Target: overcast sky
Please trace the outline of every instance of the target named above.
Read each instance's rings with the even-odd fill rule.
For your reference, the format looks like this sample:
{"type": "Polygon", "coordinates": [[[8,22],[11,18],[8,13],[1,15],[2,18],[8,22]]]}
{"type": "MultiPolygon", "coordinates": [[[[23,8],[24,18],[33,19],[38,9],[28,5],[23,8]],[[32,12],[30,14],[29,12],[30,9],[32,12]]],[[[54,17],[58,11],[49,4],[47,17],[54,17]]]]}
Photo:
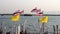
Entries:
{"type": "Polygon", "coordinates": [[[0,0],[0,14],[3,13],[12,13],[19,9],[22,10],[24,10],[25,13],[32,13],[30,12],[33,8],[37,7],[39,10],[39,8],[43,11],[45,12],[43,13],[54,14],[59,14],[60,12],[60,0],[0,0]]]}

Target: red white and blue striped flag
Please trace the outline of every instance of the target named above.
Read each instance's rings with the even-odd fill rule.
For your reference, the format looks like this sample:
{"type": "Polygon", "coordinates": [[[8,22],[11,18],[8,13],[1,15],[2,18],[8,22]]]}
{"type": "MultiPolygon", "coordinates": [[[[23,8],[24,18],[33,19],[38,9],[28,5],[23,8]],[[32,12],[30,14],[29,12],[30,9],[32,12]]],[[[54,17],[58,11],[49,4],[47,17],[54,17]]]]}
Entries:
{"type": "Polygon", "coordinates": [[[40,10],[42,9],[39,9],[35,8],[30,11],[33,13],[35,12],[37,16],[42,16],[43,15],[43,11],[40,10]]]}
{"type": "Polygon", "coordinates": [[[14,14],[19,13],[20,14],[24,14],[24,10],[20,11],[21,10],[16,10],[18,11],[14,12],[14,14]]]}
{"type": "Polygon", "coordinates": [[[37,10],[37,8],[35,8],[30,11],[32,12],[36,12],[37,10]]]}

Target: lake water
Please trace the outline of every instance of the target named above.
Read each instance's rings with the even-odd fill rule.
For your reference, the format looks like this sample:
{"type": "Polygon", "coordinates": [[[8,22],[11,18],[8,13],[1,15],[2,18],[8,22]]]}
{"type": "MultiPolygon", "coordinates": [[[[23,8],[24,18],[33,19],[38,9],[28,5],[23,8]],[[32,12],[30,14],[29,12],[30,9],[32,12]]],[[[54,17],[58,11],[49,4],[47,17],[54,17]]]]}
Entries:
{"type": "MultiPolygon", "coordinates": [[[[40,33],[41,31],[41,27],[42,23],[38,22],[38,19],[42,17],[45,17],[43,16],[21,16],[20,21],[16,22],[11,21],[11,15],[7,16],[9,15],[5,16],[7,15],[3,16],[0,16],[0,30],[2,27],[2,29],[4,33],[3,34],[6,32],[12,31],[12,32],[16,31],[16,28],[19,24],[21,25],[21,31],[22,29],[22,25],[25,21],[26,20],[27,21],[25,25],[25,27],[27,31],[27,33],[40,33]],[[13,26],[17,26],[15,27],[13,26]],[[13,31],[12,29],[13,27],[13,31]]],[[[50,34],[52,34],[53,30],[53,25],[56,25],[54,26],[58,25],[59,27],[58,28],[60,31],[60,16],[49,16],[49,20],[48,23],[45,24],[45,31],[48,31],[49,33],[50,34]],[[50,33],[50,32],[51,32],[52,33],[50,33]]]]}

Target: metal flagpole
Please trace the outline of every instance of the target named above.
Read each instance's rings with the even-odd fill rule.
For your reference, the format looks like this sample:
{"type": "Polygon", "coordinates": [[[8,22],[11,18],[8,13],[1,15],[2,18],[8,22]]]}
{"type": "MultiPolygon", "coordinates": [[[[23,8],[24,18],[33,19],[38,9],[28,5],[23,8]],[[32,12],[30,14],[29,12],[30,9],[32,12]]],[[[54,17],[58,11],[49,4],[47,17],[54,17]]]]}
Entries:
{"type": "Polygon", "coordinates": [[[16,33],[17,34],[18,34],[18,25],[17,27],[16,21],[15,21],[16,33]]]}
{"type": "Polygon", "coordinates": [[[22,34],[23,34],[27,33],[25,31],[25,27],[27,20],[25,20],[25,22],[23,24],[23,30],[22,34]]]}
{"type": "Polygon", "coordinates": [[[42,34],[44,34],[44,23],[42,23],[42,34]]]}
{"type": "Polygon", "coordinates": [[[15,24],[13,22],[12,27],[12,34],[13,34],[13,29],[15,28],[15,24]]]}
{"type": "Polygon", "coordinates": [[[6,34],[6,25],[4,28],[5,34],[6,34]]]}
{"type": "Polygon", "coordinates": [[[18,34],[20,34],[20,23],[18,26],[18,34]]]}

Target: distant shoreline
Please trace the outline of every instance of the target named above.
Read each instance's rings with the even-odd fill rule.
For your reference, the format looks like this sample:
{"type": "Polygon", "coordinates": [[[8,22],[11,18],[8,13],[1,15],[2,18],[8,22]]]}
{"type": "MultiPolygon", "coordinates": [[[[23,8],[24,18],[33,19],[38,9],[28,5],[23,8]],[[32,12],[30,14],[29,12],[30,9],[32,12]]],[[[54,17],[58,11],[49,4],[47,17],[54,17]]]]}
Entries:
{"type": "MultiPolygon", "coordinates": [[[[60,14],[43,14],[43,16],[60,16],[60,14]]],[[[21,16],[36,16],[36,14],[21,14],[21,16]]],[[[12,14],[0,14],[1,15],[14,15],[12,14]]]]}

